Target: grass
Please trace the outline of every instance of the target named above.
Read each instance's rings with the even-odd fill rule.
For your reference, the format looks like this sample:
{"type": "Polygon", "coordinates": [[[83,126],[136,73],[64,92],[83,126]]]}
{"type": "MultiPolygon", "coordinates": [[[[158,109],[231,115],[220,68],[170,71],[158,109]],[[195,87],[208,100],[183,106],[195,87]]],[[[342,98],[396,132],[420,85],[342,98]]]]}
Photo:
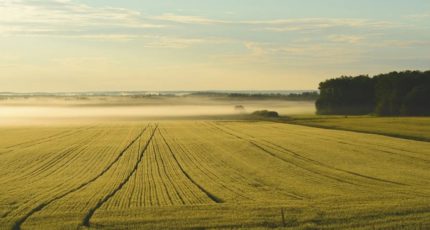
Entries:
{"type": "Polygon", "coordinates": [[[296,116],[292,116],[286,121],[289,123],[323,128],[345,130],[360,132],[377,134],[422,141],[430,141],[430,117],[384,117],[362,116],[330,116],[308,115],[298,115],[296,116]]]}
{"type": "Polygon", "coordinates": [[[163,121],[137,122],[102,122],[85,126],[46,126],[37,128],[9,127],[0,130],[0,220],[0,229],[74,229],[83,227],[92,228],[117,229],[135,228],[142,229],[225,228],[242,228],[349,229],[399,228],[406,229],[425,229],[430,227],[430,188],[428,184],[430,180],[430,143],[393,138],[384,136],[269,122],[211,121],[163,121]]]}

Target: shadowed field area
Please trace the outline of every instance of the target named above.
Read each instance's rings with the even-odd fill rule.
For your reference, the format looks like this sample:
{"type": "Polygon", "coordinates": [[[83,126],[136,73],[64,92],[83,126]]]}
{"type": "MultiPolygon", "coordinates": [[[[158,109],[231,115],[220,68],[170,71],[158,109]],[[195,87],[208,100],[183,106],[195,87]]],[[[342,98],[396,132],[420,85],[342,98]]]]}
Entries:
{"type": "Polygon", "coordinates": [[[338,116],[330,115],[332,116],[301,115],[293,116],[288,121],[289,123],[324,128],[344,130],[378,134],[408,139],[426,141],[430,141],[430,117],[383,117],[361,116],[338,116]]]}
{"type": "Polygon", "coordinates": [[[430,143],[383,136],[268,122],[212,121],[147,121],[93,122],[53,126],[3,127],[0,132],[0,223],[1,229],[49,229],[104,228],[108,229],[129,228],[153,229],[158,228],[270,228],[274,227],[297,228],[426,228],[430,227],[430,176],[428,172],[430,165],[430,143]]]}

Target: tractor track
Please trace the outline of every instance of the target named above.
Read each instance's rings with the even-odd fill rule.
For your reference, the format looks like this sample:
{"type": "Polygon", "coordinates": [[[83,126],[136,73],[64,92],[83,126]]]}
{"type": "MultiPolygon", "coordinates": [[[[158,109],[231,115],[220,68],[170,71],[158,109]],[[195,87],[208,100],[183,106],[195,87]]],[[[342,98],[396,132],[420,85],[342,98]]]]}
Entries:
{"type": "Polygon", "coordinates": [[[179,162],[176,156],[165,138],[162,134],[163,133],[159,132],[160,135],[163,140],[168,148],[173,158],[176,162],[178,166],[182,172],[189,180],[191,182],[197,187],[210,199],[214,202],[217,203],[223,203],[224,201],[211,193],[199,184],[187,173],[183,167],[179,162]]]}
{"type": "Polygon", "coordinates": [[[34,214],[42,210],[47,206],[54,202],[63,198],[70,194],[71,194],[85,187],[95,181],[106,173],[113,165],[119,161],[119,160],[125,153],[135,142],[139,140],[146,130],[147,130],[148,126],[143,129],[140,134],[128,144],[118,155],[105,169],[92,179],[82,184],[77,187],[66,192],[47,201],[40,204],[34,208],[32,209],[26,214],[16,221],[12,227],[12,230],[20,230],[23,223],[34,214]]]}
{"type": "MultiPolygon", "coordinates": [[[[158,128],[158,125],[156,125],[152,132],[150,137],[145,144],[141,150],[139,149],[138,151],[140,150],[140,154],[138,159],[132,170],[127,176],[118,186],[102,199],[93,207],[90,209],[84,217],[82,221],[81,225],[85,227],[90,227],[90,220],[96,211],[105,203],[124,187],[130,179],[136,172],[143,159],[145,155],[145,153],[155,134],[158,128]]],[[[139,137],[135,140],[140,140],[141,135],[139,135],[139,137]]]]}
{"type": "MultiPolygon", "coordinates": [[[[292,151],[280,146],[268,141],[265,141],[268,143],[279,148],[284,152],[312,165],[316,165],[332,170],[348,174],[354,176],[369,180],[375,181],[377,182],[390,184],[394,185],[407,186],[407,184],[397,182],[379,178],[369,176],[361,174],[346,170],[341,169],[327,165],[315,160],[310,159],[292,151]]],[[[295,166],[310,172],[318,174],[335,180],[341,182],[356,185],[356,184],[336,177],[319,173],[297,164],[280,157],[273,153],[254,141],[241,137],[225,130],[221,128],[217,127],[220,130],[230,135],[243,140],[247,141],[256,147],[272,156],[277,158],[283,161],[294,165],[295,166]]]]}

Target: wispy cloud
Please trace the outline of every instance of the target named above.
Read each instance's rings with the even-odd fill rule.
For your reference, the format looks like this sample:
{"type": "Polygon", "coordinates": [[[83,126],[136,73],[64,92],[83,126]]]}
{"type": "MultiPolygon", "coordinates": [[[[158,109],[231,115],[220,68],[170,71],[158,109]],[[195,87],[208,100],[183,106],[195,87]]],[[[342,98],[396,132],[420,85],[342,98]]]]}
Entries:
{"type": "Polygon", "coordinates": [[[360,56],[366,51],[361,50],[357,48],[353,48],[351,47],[347,48],[334,44],[318,43],[313,44],[296,44],[285,46],[278,47],[272,50],[276,52],[286,56],[286,57],[299,59],[312,59],[318,62],[325,62],[327,61],[335,63],[339,63],[348,62],[355,59],[360,56]]]}
{"type": "Polygon", "coordinates": [[[250,24],[265,25],[264,29],[271,31],[279,32],[300,31],[309,31],[324,30],[336,28],[370,28],[377,29],[398,27],[399,25],[391,22],[383,21],[379,21],[364,19],[333,18],[301,18],[299,19],[276,20],[264,21],[252,21],[246,22],[250,24]]]}
{"type": "MultiPolygon", "coordinates": [[[[309,31],[322,31],[337,28],[372,28],[377,29],[394,27],[399,25],[390,22],[362,19],[316,18],[277,19],[269,20],[238,20],[216,19],[201,16],[167,13],[156,16],[143,15],[141,11],[115,7],[96,7],[68,0],[0,0],[0,36],[42,36],[75,37],[81,39],[103,41],[125,42],[145,38],[149,35],[158,36],[158,40],[147,43],[149,47],[165,47],[178,48],[187,47],[193,44],[209,43],[206,38],[167,38],[165,31],[180,24],[212,26],[228,25],[237,26],[238,30],[282,32],[309,31]]],[[[359,38],[347,35],[330,37],[332,41],[355,43],[359,42],[359,38]]],[[[218,34],[225,39],[231,39],[228,34],[218,34]]]]}
{"type": "Polygon", "coordinates": [[[281,32],[305,30],[319,30],[340,27],[344,27],[359,28],[363,27],[372,28],[391,28],[401,26],[399,24],[387,21],[382,21],[366,19],[336,18],[305,18],[283,19],[261,20],[227,20],[213,19],[201,16],[185,15],[179,15],[171,13],[167,13],[152,18],[157,20],[188,24],[212,25],[219,24],[248,25],[258,26],[271,31],[281,32]]]}
{"type": "Polygon", "coordinates": [[[66,0],[31,1],[17,0],[5,0],[0,3],[0,31],[1,35],[28,35],[59,34],[75,34],[79,32],[84,33],[90,33],[102,28],[107,29],[117,28],[130,29],[143,29],[164,27],[166,25],[151,23],[144,19],[140,12],[128,9],[109,7],[92,7],[88,5],[66,0]]]}
{"type": "Polygon", "coordinates": [[[144,47],[151,48],[171,48],[178,49],[187,48],[195,45],[210,44],[218,44],[231,42],[227,39],[213,38],[207,38],[199,37],[201,38],[185,37],[179,37],[167,36],[155,35],[133,34],[93,34],[91,35],[81,35],[77,37],[85,40],[105,42],[126,42],[134,40],[140,41],[144,47]]]}
{"type": "Polygon", "coordinates": [[[228,41],[223,39],[207,38],[191,38],[159,36],[146,36],[147,42],[145,43],[145,47],[152,48],[177,48],[177,49],[190,47],[190,46],[202,44],[218,44],[228,42],[228,41]]]}
{"type": "MultiPolygon", "coordinates": [[[[244,44],[254,57],[266,55],[272,53],[278,53],[282,48],[274,48],[259,41],[245,41],[235,38],[227,33],[218,34],[218,38],[208,38],[195,33],[193,37],[170,36],[168,30],[180,24],[187,24],[187,29],[193,25],[212,26],[233,26],[239,30],[256,32],[269,31],[278,33],[287,32],[320,32],[322,38],[331,43],[355,45],[363,43],[367,38],[350,32],[362,28],[368,35],[371,30],[380,31],[387,29],[396,29],[405,25],[388,21],[354,18],[301,18],[258,20],[239,20],[217,19],[193,15],[182,15],[171,13],[167,13],[156,16],[143,15],[141,11],[115,7],[96,7],[68,0],[0,0],[0,36],[45,36],[70,37],[93,41],[126,42],[134,40],[141,40],[145,47],[154,48],[185,48],[196,45],[205,44],[217,44],[231,42],[244,44]]],[[[417,41],[399,41],[400,46],[423,45],[417,41]]],[[[416,18],[426,18],[429,14],[409,15],[416,18]]],[[[297,50],[290,47],[289,51],[293,53],[297,50]]],[[[309,50],[305,46],[297,49],[309,50]]],[[[394,40],[385,44],[395,44],[394,40]]],[[[271,34],[272,38],[276,38],[276,35],[271,34]]],[[[285,46],[285,44],[278,44],[278,46],[285,46]]]]}
{"type": "Polygon", "coordinates": [[[342,43],[357,44],[358,44],[365,40],[365,38],[364,36],[352,35],[330,35],[329,37],[328,35],[328,40],[332,42],[342,43]]]}
{"type": "Polygon", "coordinates": [[[250,51],[250,56],[255,57],[263,57],[268,54],[272,52],[274,50],[266,48],[265,45],[267,44],[265,44],[254,42],[253,42],[248,41],[243,43],[246,48],[250,51]]]}
{"type": "Polygon", "coordinates": [[[418,47],[429,47],[430,45],[430,41],[428,40],[384,40],[379,43],[371,45],[375,47],[395,47],[399,48],[418,47]]]}
{"type": "Polygon", "coordinates": [[[219,62],[226,62],[231,64],[248,63],[255,63],[255,65],[264,64],[284,63],[283,65],[291,66],[292,65],[299,66],[312,65],[335,65],[342,63],[352,63],[358,61],[367,54],[367,50],[363,50],[358,47],[351,47],[347,44],[342,45],[324,42],[320,43],[316,43],[311,41],[299,42],[295,42],[288,44],[248,42],[243,42],[243,46],[246,48],[246,52],[239,54],[214,56],[213,59],[219,62]]]}
{"type": "Polygon", "coordinates": [[[88,57],[75,57],[59,58],[50,60],[56,65],[59,66],[66,67],[69,69],[78,69],[83,67],[97,70],[96,69],[102,67],[100,66],[104,66],[107,67],[112,65],[115,64],[114,61],[109,58],[105,57],[92,56],[88,57]]]}
{"type": "Polygon", "coordinates": [[[158,16],[152,17],[152,19],[171,22],[189,24],[201,24],[205,25],[216,24],[221,24],[230,23],[230,22],[222,20],[218,20],[197,16],[183,15],[179,15],[170,13],[166,13],[158,16]]]}
{"type": "MultiPolygon", "coordinates": [[[[111,41],[118,42],[125,42],[135,40],[140,38],[143,37],[138,35],[132,34],[87,34],[83,35],[78,35],[77,38],[94,41],[104,41],[113,42],[111,41]]],[[[77,37],[76,36],[72,36],[75,37],[77,37]]]]}
{"type": "Polygon", "coordinates": [[[428,13],[424,13],[414,14],[406,15],[405,18],[413,19],[422,20],[430,18],[430,12],[426,12],[428,13]]]}

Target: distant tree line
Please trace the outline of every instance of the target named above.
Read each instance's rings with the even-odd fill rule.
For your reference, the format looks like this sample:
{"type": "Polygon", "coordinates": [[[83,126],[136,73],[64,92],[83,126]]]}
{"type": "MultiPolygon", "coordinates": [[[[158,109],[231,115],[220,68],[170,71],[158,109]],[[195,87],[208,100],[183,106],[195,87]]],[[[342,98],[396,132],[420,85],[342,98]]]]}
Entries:
{"type": "Polygon", "coordinates": [[[372,78],[366,75],[362,75],[354,77],[348,76],[343,76],[339,78],[331,79],[323,82],[319,84],[320,95],[316,102],[317,114],[333,114],[352,115],[375,114],[385,116],[396,116],[400,115],[409,116],[425,116],[430,115],[430,71],[423,72],[419,71],[405,71],[403,72],[394,72],[377,75],[372,78]]]}
{"type": "Polygon", "coordinates": [[[260,111],[256,111],[252,113],[252,115],[262,117],[271,118],[275,118],[279,117],[279,116],[278,112],[274,111],[262,110],[258,110],[260,111]]]}
{"type": "Polygon", "coordinates": [[[289,94],[271,93],[233,93],[213,92],[196,92],[191,94],[191,96],[200,96],[213,97],[221,99],[229,99],[252,100],[280,100],[301,101],[315,101],[319,96],[318,92],[311,92],[293,93],[289,94]]]}

